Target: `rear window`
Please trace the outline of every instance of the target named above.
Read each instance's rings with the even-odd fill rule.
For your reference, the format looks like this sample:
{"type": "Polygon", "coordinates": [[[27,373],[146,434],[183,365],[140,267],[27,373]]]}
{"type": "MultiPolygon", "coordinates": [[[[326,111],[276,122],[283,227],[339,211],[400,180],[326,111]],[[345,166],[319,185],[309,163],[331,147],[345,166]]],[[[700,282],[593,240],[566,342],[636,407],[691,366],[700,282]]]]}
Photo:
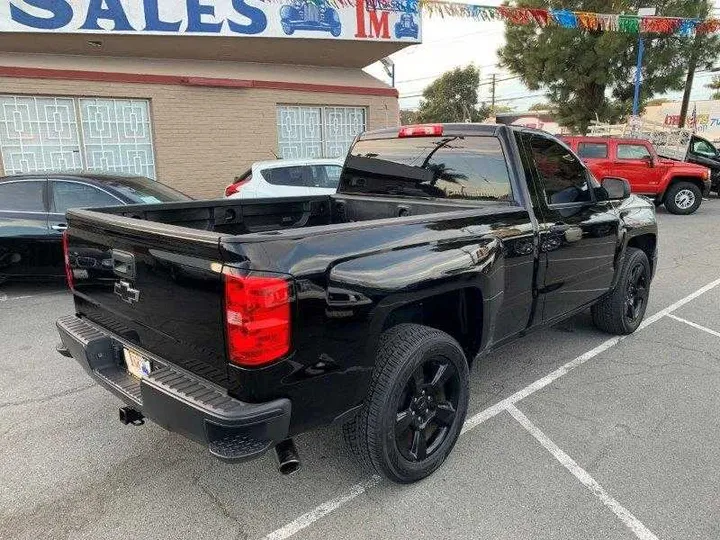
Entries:
{"type": "Polygon", "coordinates": [[[113,180],[103,180],[103,184],[110,187],[128,197],[138,203],[146,203],[148,204],[191,200],[191,198],[183,193],[171,188],[168,186],[148,178],[147,177],[125,177],[121,179],[113,180]]]}
{"type": "Polygon", "coordinates": [[[582,158],[595,159],[603,159],[608,157],[608,148],[606,143],[581,143],[578,144],[578,156],[582,158]]]}
{"type": "Polygon", "coordinates": [[[311,187],[333,189],[337,188],[342,168],[338,165],[302,165],[298,166],[276,167],[268,169],[262,171],[262,175],[269,184],[276,185],[298,187],[311,187]]]}
{"type": "Polygon", "coordinates": [[[341,177],[342,193],[379,194],[393,196],[424,197],[473,200],[509,200],[512,194],[506,160],[499,140],[494,137],[413,137],[407,138],[372,140],[361,140],[352,148],[341,177]]]}

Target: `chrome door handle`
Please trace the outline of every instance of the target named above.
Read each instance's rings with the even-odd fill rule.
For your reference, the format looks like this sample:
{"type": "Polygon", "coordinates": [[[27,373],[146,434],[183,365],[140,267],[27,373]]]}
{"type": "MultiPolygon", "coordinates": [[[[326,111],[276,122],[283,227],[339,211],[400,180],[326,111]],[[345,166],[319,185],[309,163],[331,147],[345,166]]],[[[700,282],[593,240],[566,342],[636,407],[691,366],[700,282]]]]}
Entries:
{"type": "Polygon", "coordinates": [[[68,228],[67,224],[62,223],[62,224],[51,225],[51,228],[56,231],[64,231],[68,228]]]}

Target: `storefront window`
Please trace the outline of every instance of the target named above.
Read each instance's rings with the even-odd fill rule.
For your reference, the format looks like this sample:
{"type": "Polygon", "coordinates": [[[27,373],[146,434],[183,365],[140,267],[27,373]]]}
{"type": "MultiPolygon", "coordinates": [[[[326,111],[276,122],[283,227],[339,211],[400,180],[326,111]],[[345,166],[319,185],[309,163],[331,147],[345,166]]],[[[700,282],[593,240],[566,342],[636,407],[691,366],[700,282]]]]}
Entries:
{"type": "Polygon", "coordinates": [[[42,97],[0,95],[0,147],[5,174],[36,172],[56,172],[85,170],[137,174],[155,178],[155,168],[148,100],[42,97]]]}
{"type": "Polygon", "coordinates": [[[301,106],[284,106],[278,106],[277,113],[278,145],[281,158],[307,158],[336,157],[345,156],[355,136],[366,129],[366,110],[362,107],[353,107],[329,106],[323,107],[301,106]]]}

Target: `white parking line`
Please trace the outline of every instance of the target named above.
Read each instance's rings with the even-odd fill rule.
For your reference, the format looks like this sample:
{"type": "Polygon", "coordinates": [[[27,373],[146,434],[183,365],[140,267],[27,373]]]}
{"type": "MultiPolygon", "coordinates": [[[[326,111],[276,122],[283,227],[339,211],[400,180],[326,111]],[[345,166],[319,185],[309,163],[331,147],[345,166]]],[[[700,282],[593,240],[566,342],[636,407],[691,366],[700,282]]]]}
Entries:
{"type": "Polygon", "coordinates": [[[674,315],[670,314],[669,317],[678,321],[686,324],[690,326],[708,333],[717,337],[720,337],[720,332],[711,329],[698,324],[693,322],[674,315]]]}
{"type": "Polygon", "coordinates": [[[373,476],[353,486],[345,493],[324,503],[277,530],[264,537],[265,540],[283,540],[292,536],[309,525],[325,516],[380,482],[381,478],[377,475],[373,476]]]}
{"type": "MultiPolygon", "coordinates": [[[[503,411],[508,410],[518,402],[541,389],[603,352],[630,336],[616,336],[605,341],[599,345],[574,359],[542,378],[536,381],[494,405],[466,419],[462,429],[461,434],[468,432],[503,411]]],[[[374,476],[350,488],[345,494],[324,503],[264,537],[263,540],[275,540],[288,538],[323,517],[351,501],[379,482],[374,476]]],[[[720,279],[717,279],[676,302],[645,319],[639,327],[638,331],[643,329],[683,306],[703,294],[720,285],[720,279]]]]}
{"type": "Polygon", "coordinates": [[[595,480],[567,454],[552,441],[519,410],[513,405],[508,405],[507,410],[518,423],[526,430],[572,474],[586,487],[626,525],[640,540],[659,540],[656,536],[639,520],[616,500],[595,480]]]}

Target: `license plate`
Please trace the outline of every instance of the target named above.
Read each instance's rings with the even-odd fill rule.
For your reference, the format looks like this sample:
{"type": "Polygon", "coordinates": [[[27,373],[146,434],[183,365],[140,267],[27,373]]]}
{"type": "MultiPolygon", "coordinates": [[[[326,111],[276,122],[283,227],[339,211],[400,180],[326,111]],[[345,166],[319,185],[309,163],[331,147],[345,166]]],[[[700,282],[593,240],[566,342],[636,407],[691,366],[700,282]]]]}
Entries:
{"type": "Polygon", "coordinates": [[[142,378],[148,376],[152,371],[152,364],[150,360],[146,359],[138,353],[126,348],[123,351],[125,363],[129,373],[138,378],[142,378]]]}

